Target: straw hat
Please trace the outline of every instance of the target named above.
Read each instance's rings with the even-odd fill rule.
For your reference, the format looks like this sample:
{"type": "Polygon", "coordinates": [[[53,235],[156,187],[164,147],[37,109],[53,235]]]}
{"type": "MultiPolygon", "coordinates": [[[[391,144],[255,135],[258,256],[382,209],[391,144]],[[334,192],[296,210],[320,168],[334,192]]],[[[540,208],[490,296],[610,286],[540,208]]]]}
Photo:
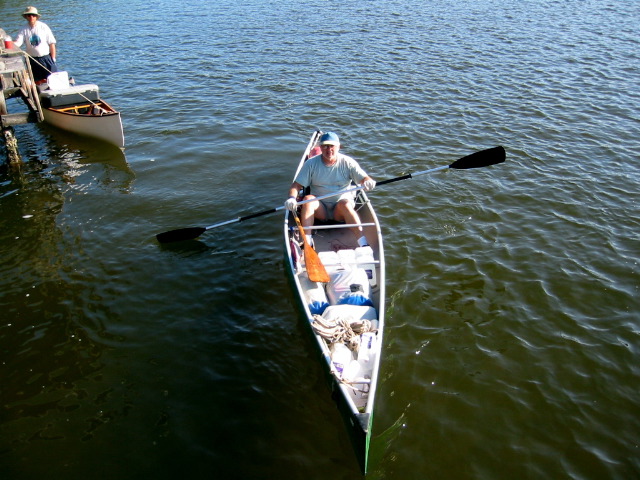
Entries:
{"type": "Polygon", "coordinates": [[[25,16],[28,15],[36,15],[39,19],[41,15],[38,12],[37,8],[32,6],[30,6],[26,8],[27,9],[23,12],[22,16],[26,18],[25,16]]]}

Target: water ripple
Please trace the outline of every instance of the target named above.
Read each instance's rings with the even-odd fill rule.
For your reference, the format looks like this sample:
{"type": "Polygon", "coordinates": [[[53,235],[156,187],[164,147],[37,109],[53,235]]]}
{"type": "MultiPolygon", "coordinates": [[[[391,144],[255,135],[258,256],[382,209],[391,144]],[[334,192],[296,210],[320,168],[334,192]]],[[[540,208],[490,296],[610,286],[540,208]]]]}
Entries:
{"type": "MultiPolygon", "coordinates": [[[[394,0],[373,5],[356,2],[216,2],[202,14],[201,6],[157,1],[150,15],[148,3],[110,0],[108,17],[101,2],[87,3],[78,13],[60,3],[42,7],[59,40],[60,61],[80,80],[99,84],[104,96],[122,111],[127,143],[125,157],[38,125],[17,128],[24,164],[20,174],[0,171],[1,324],[3,399],[0,414],[0,470],[13,478],[77,478],[99,463],[110,478],[197,477],[214,468],[221,478],[280,477],[351,478],[358,473],[347,438],[302,325],[283,269],[278,214],[211,230],[196,241],[160,248],[153,235],[173,228],[213,224],[280,205],[302,148],[313,128],[338,130],[345,150],[379,180],[447,164],[473,151],[505,145],[508,163],[476,170],[449,170],[377,188],[370,195],[383,224],[387,257],[388,326],[372,446],[371,478],[553,478],[633,478],[640,469],[637,459],[640,281],[638,270],[640,111],[638,2],[508,2],[493,0],[465,3],[394,0]],[[109,45],[108,59],[95,53],[95,45],[109,45]],[[237,463],[238,444],[251,462],[237,463]]],[[[0,6],[11,32],[22,22],[13,6],[0,6]]]]}

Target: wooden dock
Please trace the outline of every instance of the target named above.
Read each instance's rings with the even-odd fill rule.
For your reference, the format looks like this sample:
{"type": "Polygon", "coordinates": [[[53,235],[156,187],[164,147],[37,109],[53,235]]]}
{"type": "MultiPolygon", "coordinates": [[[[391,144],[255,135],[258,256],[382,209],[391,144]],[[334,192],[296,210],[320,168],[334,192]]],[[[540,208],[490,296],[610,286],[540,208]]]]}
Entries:
{"type": "Polygon", "coordinates": [[[41,122],[43,118],[39,97],[39,93],[32,74],[31,67],[25,52],[16,48],[6,49],[4,42],[0,42],[0,124],[7,149],[8,164],[12,164],[20,161],[18,150],[13,128],[14,126],[29,123],[41,122]],[[20,98],[26,107],[25,111],[9,112],[7,106],[7,100],[13,98],[20,98]]]}

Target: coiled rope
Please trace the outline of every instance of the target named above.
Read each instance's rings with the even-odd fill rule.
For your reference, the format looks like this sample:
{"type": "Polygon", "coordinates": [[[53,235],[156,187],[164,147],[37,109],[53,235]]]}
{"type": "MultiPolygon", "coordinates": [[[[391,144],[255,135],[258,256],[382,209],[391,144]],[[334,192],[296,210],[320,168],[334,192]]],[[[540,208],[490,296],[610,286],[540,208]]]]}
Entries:
{"type": "Polygon", "coordinates": [[[352,321],[351,317],[338,317],[335,319],[327,319],[320,315],[313,315],[312,327],[317,334],[323,338],[329,343],[345,343],[351,351],[358,352],[360,343],[359,338],[363,333],[373,331],[371,321],[363,319],[352,321]]]}

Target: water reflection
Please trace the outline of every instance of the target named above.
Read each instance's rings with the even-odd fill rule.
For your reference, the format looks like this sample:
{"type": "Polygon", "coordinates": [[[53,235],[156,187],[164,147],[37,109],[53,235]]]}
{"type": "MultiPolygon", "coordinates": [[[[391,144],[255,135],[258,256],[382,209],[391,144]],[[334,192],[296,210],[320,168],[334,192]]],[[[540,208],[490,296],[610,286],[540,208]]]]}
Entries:
{"type": "Polygon", "coordinates": [[[214,250],[201,240],[186,240],[186,241],[167,243],[160,243],[158,244],[161,250],[171,252],[180,256],[188,257],[189,256],[202,253],[209,250],[214,250]]]}
{"type": "MultiPolygon", "coordinates": [[[[109,301],[91,278],[92,274],[78,269],[78,255],[83,255],[82,237],[62,227],[59,218],[75,189],[97,184],[101,188],[128,193],[135,177],[121,149],[89,140],[60,136],[56,132],[47,137],[38,136],[36,128],[25,127],[18,136],[23,162],[16,168],[9,168],[5,163],[0,170],[0,299],[0,350],[2,354],[2,400],[0,410],[0,423],[3,429],[0,451],[10,451],[21,443],[37,440],[64,438],[69,427],[63,427],[61,417],[89,402],[96,404],[101,397],[101,371],[104,366],[102,356],[106,348],[123,340],[105,329],[105,324],[119,317],[109,307],[109,301]]],[[[95,424],[91,422],[85,434],[89,435],[95,424]]]]}
{"type": "Polygon", "coordinates": [[[95,177],[99,184],[109,187],[114,187],[123,192],[130,192],[130,188],[135,176],[127,161],[125,152],[116,146],[96,139],[78,136],[46,124],[42,124],[38,126],[47,136],[47,150],[52,158],[60,159],[61,165],[60,173],[65,176],[67,182],[74,183],[74,179],[87,172],[89,165],[102,165],[102,171],[95,177]]]}

